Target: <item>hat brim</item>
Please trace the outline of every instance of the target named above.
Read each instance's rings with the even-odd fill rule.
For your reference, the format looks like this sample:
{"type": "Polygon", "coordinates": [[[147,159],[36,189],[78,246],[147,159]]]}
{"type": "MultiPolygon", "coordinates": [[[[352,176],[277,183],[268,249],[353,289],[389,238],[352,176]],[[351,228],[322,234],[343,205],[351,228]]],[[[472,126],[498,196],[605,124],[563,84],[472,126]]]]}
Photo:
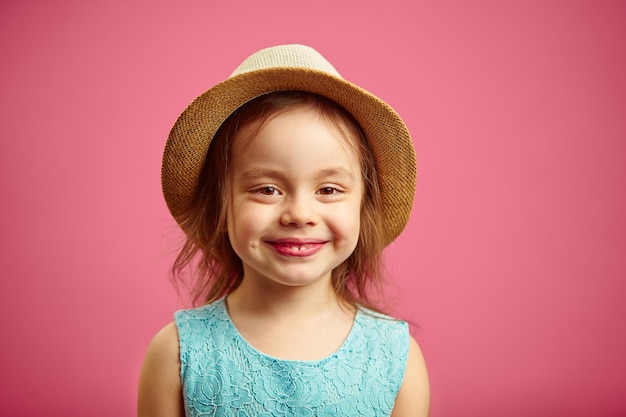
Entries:
{"type": "Polygon", "coordinates": [[[271,92],[295,90],[315,93],[331,99],[349,111],[358,122],[363,130],[374,154],[383,207],[382,216],[384,228],[385,244],[389,244],[399,235],[408,221],[412,207],[416,180],[416,161],[414,148],[409,131],[401,118],[388,104],[369,92],[343,79],[324,72],[303,68],[279,67],[248,72],[234,76],[216,85],[196,98],[179,117],[169,135],[165,149],[162,168],[162,186],[165,199],[172,216],[180,223],[181,216],[188,210],[193,198],[211,141],[222,123],[237,109],[252,99],[271,92]]]}

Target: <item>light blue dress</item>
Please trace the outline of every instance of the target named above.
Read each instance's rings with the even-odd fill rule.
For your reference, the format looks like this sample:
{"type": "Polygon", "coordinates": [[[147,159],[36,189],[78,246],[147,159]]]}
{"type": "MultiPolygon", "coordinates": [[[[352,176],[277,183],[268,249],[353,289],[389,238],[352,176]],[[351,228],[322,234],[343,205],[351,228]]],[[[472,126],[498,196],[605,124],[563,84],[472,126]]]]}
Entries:
{"type": "Polygon", "coordinates": [[[175,320],[178,328],[180,345],[181,375],[186,416],[231,416],[235,417],[254,416],[389,416],[403,379],[408,355],[409,336],[407,323],[365,310],[358,310],[349,336],[334,354],[318,361],[302,361],[282,360],[263,354],[250,345],[240,334],[230,319],[224,298],[211,304],[197,308],[175,312],[175,320]]]}

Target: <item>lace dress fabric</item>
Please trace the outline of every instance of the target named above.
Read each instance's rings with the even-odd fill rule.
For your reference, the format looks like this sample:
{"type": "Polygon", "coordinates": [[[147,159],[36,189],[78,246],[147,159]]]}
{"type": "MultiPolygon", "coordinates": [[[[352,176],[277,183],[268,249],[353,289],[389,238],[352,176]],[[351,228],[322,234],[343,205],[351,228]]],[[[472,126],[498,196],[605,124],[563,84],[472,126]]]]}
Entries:
{"type": "Polygon", "coordinates": [[[180,344],[181,376],[186,416],[230,416],[234,417],[257,416],[389,416],[404,376],[408,352],[409,336],[407,324],[366,310],[358,310],[350,333],[340,348],[333,354],[318,361],[304,361],[282,360],[264,354],[253,347],[241,336],[229,317],[224,299],[196,309],[178,311],[175,315],[180,344]]]}

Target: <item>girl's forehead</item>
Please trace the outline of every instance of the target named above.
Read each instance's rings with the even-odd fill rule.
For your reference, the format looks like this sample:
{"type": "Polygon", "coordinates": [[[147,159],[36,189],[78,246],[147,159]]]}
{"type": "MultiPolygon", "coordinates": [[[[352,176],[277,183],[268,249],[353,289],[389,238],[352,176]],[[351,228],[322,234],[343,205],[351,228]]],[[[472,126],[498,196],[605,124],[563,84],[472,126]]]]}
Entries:
{"type": "Polygon", "coordinates": [[[360,138],[355,130],[350,128],[343,120],[329,116],[313,108],[301,106],[271,115],[261,120],[256,120],[240,128],[234,137],[231,150],[233,158],[244,157],[251,148],[259,150],[279,142],[281,151],[301,152],[306,148],[317,148],[323,145],[327,147],[334,145],[343,152],[359,159],[361,151],[359,144],[360,138]],[[320,139],[330,139],[334,139],[323,141],[320,139]]]}

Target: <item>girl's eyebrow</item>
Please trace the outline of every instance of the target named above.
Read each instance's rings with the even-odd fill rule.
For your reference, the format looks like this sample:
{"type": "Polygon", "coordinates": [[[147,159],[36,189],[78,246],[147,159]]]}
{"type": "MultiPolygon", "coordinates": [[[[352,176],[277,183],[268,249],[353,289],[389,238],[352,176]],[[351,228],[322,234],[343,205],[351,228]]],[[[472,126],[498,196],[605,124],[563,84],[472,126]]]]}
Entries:
{"type": "Polygon", "coordinates": [[[350,170],[343,167],[337,167],[333,168],[328,168],[320,170],[318,174],[318,178],[323,179],[321,178],[336,177],[342,177],[350,180],[354,180],[354,173],[350,170]]]}
{"type": "Polygon", "coordinates": [[[287,175],[279,170],[258,167],[254,167],[242,173],[241,176],[242,179],[246,179],[250,178],[250,179],[262,177],[263,178],[274,178],[283,179],[287,175]]]}
{"type": "MultiPolygon", "coordinates": [[[[290,175],[284,171],[268,168],[254,167],[240,174],[242,179],[263,178],[276,178],[280,180],[287,179],[290,175]]],[[[348,180],[354,180],[355,176],[352,171],[343,167],[333,167],[321,169],[314,178],[318,179],[322,179],[330,177],[341,177],[348,180]]]]}

